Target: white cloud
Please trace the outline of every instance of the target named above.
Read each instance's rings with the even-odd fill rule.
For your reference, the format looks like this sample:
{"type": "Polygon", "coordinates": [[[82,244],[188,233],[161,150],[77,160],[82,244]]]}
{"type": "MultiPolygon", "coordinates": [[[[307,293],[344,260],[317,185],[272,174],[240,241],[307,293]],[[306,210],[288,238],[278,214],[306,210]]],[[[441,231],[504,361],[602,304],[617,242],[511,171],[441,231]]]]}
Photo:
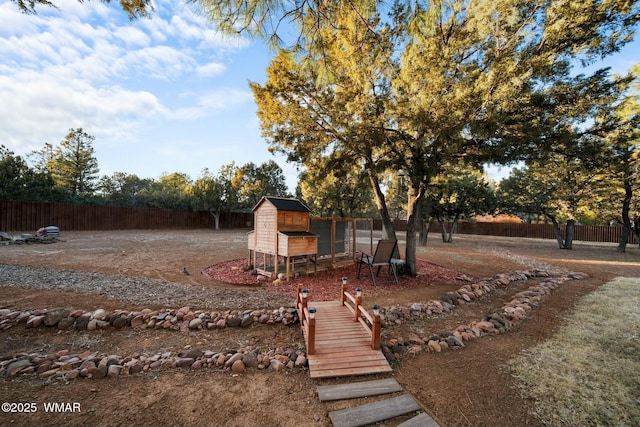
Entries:
{"type": "Polygon", "coordinates": [[[213,90],[197,96],[193,94],[182,94],[182,97],[196,99],[195,103],[188,107],[179,108],[171,113],[171,118],[182,120],[195,120],[212,115],[217,111],[233,109],[245,104],[254,100],[251,91],[228,88],[213,90]]]}
{"type": "Polygon", "coordinates": [[[139,28],[131,27],[117,27],[113,32],[114,37],[121,40],[129,48],[142,47],[149,46],[151,42],[150,36],[139,28]]]}
{"type": "MultiPolygon", "coordinates": [[[[58,144],[71,128],[82,128],[94,137],[101,170],[141,173],[135,169],[145,166],[144,176],[158,176],[152,169],[193,173],[188,167],[216,169],[216,162],[229,163],[238,152],[236,138],[249,143],[252,139],[234,120],[246,123],[246,110],[253,117],[255,107],[245,79],[230,71],[233,55],[251,45],[247,38],[223,36],[205,19],[182,2],[158,0],[152,18],[130,21],[118,4],[95,1],[80,3],[75,0],[55,0],[61,10],[38,8],[38,15],[21,15],[15,3],[4,1],[0,8],[3,23],[0,27],[0,143],[21,156],[42,148],[45,142],[58,144]],[[153,153],[153,164],[149,164],[149,153],[153,153]],[[223,160],[218,153],[229,153],[223,160]]],[[[251,150],[244,150],[243,155],[257,155],[251,150]]]]}
{"type": "Polygon", "coordinates": [[[218,63],[212,62],[206,64],[200,65],[196,68],[196,72],[199,76],[208,77],[213,77],[222,74],[226,69],[225,65],[218,63]]]}

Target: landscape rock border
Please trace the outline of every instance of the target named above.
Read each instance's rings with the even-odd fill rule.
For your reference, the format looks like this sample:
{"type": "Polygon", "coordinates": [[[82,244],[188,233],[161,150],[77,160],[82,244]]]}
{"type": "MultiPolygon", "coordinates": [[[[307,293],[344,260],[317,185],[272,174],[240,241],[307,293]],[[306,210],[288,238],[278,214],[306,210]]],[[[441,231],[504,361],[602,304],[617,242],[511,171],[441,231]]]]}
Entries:
{"type": "MultiPolygon", "coordinates": [[[[308,367],[305,351],[282,347],[264,352],[251,347],[218,351],[189,348],[177,353],[167,352],[150,355],[136,354],[124,357],[88,351],[76,355],[65,349],[45,355],[35,353],[23,353],[0,358],[0,374],[11,377],[21,374],[36,374],[41,378],[69,380],[80,377],[99,378],[157,371],[163,369],[188,367],[192,369],[215,368],[239,374],[250,368],[275,371],[308,367]]],[[[383,340],[382,351],[390,362],[399,361],[404,354],[414,355],[424,351],[440,352],[446,348],[465,348],[465,342],[490,334],[506,332],[521,320],[555,289],[566,281],[588,277],[585,273],[570,272],[554,278],[545,270],[529,270],[502,274],[471,284],[465,284],[456,291],[443,294],[439,300],[382,308],[383,326],[391,322],[400,323],[424,316],[436,316],[449,314],[458,306],[470,303],[514,282],[544,277],[542,281],[518,293],[498,310],[481,319],[435,335],[423,336],[413,333],[406,336],[383,340]]],[[[0,309],[0,330],[6,330],[20,324],[27,328],[47,327],[60,329],[93,330],[109,327],[120,329],[127,327],[143,329],[166,329],[184,332],[270,324],[293,325],[299,323],[296,310],[292,308],[215,312],[193,311],[187,306],[177,309],[127,311],[118,309],[108,314],[103,308],[92,311],[57,309],[40,309],[24,311],[0,309]]]]}
{"type": "MultiPolygon", "coordinates": [[[[390,362],[399,361],[404,354],[415,355],[423,351],[440,352],[449,348],[463,348],[467,342],[485,335],[503,333],[512,329],[514,325],[522,320],[559,286],[568,280],[580,280],[588,278],[588,274],[577,272],[569,272],[559,277],[547,277],[543,280],[516,294],[499,309],[479,320],[475,320],[465,325],[460,325],[453,330],[443,331],[435,335],[423,336],[413,333],[405,337],[398,337],[385,340],[382,346],[382,351],[390,362]]],[[[440,300],[433,300],[423,304],[413,304],[407,307],[395,307],[390,310],[384,310],[392,316],[385,316],[385,320],[401,321],[397,313],[401,313],[406,321],[414,313],[426,313],[431,316],[451,313],[456,305],[463,305],[490,293],[501,286],[506,286],[515,281],[548,276],[546,272],[538,270],[530,271],[496,275],[492,280],[485,280],[477,284],[465,285],[456,291],[443,295],[440,300]]]]}

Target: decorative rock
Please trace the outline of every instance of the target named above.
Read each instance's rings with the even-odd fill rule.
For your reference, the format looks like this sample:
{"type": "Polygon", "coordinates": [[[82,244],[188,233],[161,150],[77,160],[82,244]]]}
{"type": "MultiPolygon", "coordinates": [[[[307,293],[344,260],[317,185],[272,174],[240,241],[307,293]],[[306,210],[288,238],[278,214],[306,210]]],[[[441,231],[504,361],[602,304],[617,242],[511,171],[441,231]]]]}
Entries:
{"type": "Polygon", "coordinates": [[[427,343],[429,349],[432,351],[440,352],[443,350],[438,342],[439,341],[431,340],[427,343]]]}
{"type": "Polygon", "coordinates": [[[98,328],[104,328],[110,325],[111,324],[107,321],[103,320],[96,320],[96,324],[98,328]]]}
{"type": "Polygon", "coordinates": [[[105,367],[98,368],[92,373],[93,378],[103,378],[107,376],[108,372],[108,368],[107,366],[103,366],[105,367]]]}
{"type": "Polygon", "coordinates": [[[249,353],[244,353],[241,360],[247,368],[256,368],[258,365],[258,357],[256,352],[247,352],[249,353]]]}
{"type": "Polygon", "coordinates": [[[215,362],[216,366],[221,366],[225,364],[225,357],[222,353],[221,355],[219,355],[215,362]]]}
{"type": "Polygon", "coordinates": [[[184,357],[182,358],[178,358],[176,361],[176,367],[182,368],[183,367],[191,366],[194,362],[195,360],[194,358],[184,357]]]}
{"type": "Polygon", "coordinates": [[[234,363],[239,360],[242,360],[243,356],[243,354],[239,353],[235,353],[227,360],[226,360],[225,364],[226,366],[230,366],[234,363]]]}
{"type": "Polygon", "coordinates": [[[67,379],[74,379],[80,376],[80,371],[77,369],[73,369],[75,370],[71,370],[65,373],[64,376],[67,379]]]}
{"type": "Polygon", "coordinates": [[[494,330],[495,328],[495,326],[491,323],[487,321],[479,321],[481,322],[477,322],[475,326],[482,331],[486,332],[490,332],[494,330]]]}
{"type": "Polygon", "coordinates": [[[192,330],[197,329],[201,326],[203,322],[201,318],[195,318],[189,322],[188,327],[188,328],[192,330]]]}
{"type": "Polygon", "coordinates": [[[67,310],[61,309],[57,309],[51,311],[47,313],[45,318],[44,323],[47,326],[56,326],[60,320],[68,316],[70,312],[67,310]]]}
{"type": "Polygon", "coordinates": [[[250,315],[245,315],[242,319],[240,325],[242,328],[247,327],[253,324],[253,317],[250,315]]]}
{"type": "Polygon", "coordinates": [[[144,317],[143,315],[138,315],[131,319],[130,324],[132,328],[141,328],[145,324],[144,317]]]}
{"type": "Polygon", "coordinates": [[[229,327],[236,327],[240,326],[241,322],[241,319],[237,317],[231,317],[231,316],[226,319],[226,322],[229,327]]]}
{"type": "Polygon", "coordinates": [[[91,320],[91,319],[90,315],[82,315],[76,319],[75,325],[77,330],[84,330],[88,329],[88,324],[91,320]]]}
{"type": "Polygon", "coordinates": [[[114,319],[112,323],[115,328],[117,329],[121,329],[127,326],[127,319],[123,317],[119,317],[115,319],[114,319]]]}
{"type": "Polygon", "coordinates": [[[410,347],[407,353],[412,356],[414,356],[422,352],[422,346],[418,345],[414,345],[410,347]]]}
{"type": "Polygon", "coordinates": [[[282,362],[275,358],[270,360],[269,368],[273,370],[278,372],[284,369],[285,369],[286,365],[282,362]]]}
{"type": "Polygon", "coordinates": [[[94,361],[89,359],[85,360],[84,359],[80,366],[80,369],[91,368],[91,367],[95,368],[96,366],[94,361]]]}
{"type": "Polygon", "coordinates": [[[415,344],[420,345],[424,344],[424,342],[419,336],[414,333],[410,333],[408,336],[407,341],[411,344],[415,344]]]}
{"type": "Polygon", "coordinates": [[[234,373],[241,373],[245,371],[245,366],[242,360],[236,360],[231,366],[231,371],[234,373]]]}
{"type": "Polygon", "coordinates": [[[43,324],[45,317],[45,315],[41,315],[37,316],[34,316],[30,317],[25,326],[27,328],[35,328],[39,327],[43,324]]]}
{"type": "Polygon", "coordinates": [[[59,368],[55,368],[44,372],[40,374],[39,375],[40,378],[48,378],[53,376],[59,372],[59,368]]]}
{"type": "Polygon", "coordinates": [[[461,339],[455,335],[451,335],[446,338],[446,340],[447,344],[451,347],[459,346],[460,347],[465,347],[465,345],[461,339]]]}
{"type": "Polygon", "coordinates": [[[201,349],[193,348],[192,349],[188,349],[183,351],[179,353],[179,357],[196,359],[202,356],[203,355],[203,351],[201,349]]]}
{"type": "Polygon", "coordinates": [[[305,354],[299,354],[296,359],[295,362],[294,366],[297,367],[303,367],[307,365],[307,358],[305,354]]]}
{"type": "Polygon", "coordinates": [[[180,331],[184,333],[190,332],[189,331],[189,325],[190,321],[188,320],[183,320],[179,328],[180,331]]]}
{"type": "Polygon", "coordinates": [[[119,376],[121,371],[123,367],[120,365],[109,365],[107,369],[107,374],[110,378],[111,377],[119,376]]]}
{"type": "Polygon", "coordinates": [[[63,330],[64,330],[68,329],[72,327],[76,320],[76,318],[70,316],[59,320],[57,325],[58,329],[63,330]]]}
{"type": "Polygon", "coordinates": [[[7,374],[10,376],[14,376],[20,371],[25,368],[32,366],[31,362],[27,359],[22,359],[16,361],[9,364],[6,370],[7,374]]]}

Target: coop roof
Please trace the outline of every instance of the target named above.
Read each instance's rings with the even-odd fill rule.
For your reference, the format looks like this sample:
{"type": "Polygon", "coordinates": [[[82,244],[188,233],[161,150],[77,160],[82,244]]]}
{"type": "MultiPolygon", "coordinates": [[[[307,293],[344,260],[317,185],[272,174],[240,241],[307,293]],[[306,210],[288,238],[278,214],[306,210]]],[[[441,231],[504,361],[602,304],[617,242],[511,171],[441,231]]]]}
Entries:
{"type": "Polygon", "coordinates": [[[279,233],[285,235],[289,237],[317,237],[318,235],[311,232],[305,231],[279,231],[279,233]]]}
{"type": "Polygon", "coordinates": [[[271,203],[276,209],[286,211],[291,211],[310,212],[310,209],[298,200],[291,198],[282,198],[278,197],[264,196],[256,205],[253,209],[254,212],[262,203],[267,202],[271,203]]]}

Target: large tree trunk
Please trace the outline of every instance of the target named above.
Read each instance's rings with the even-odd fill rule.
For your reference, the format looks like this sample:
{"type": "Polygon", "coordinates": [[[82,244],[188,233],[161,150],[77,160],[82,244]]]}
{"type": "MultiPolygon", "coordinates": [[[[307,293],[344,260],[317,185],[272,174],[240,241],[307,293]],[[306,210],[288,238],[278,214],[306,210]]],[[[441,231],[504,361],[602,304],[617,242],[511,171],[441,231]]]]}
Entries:
{"type": "Polygon", "coordinates": [[[418,244],[421,246],[427,246],[427,242],[430,222],[429,221],[433,204],[431,197],[425,198],[422,202],[421,210],[421,214],[419,224],[419,237],[418,244]]]}
{"type": "Polygon", "coordinates": [[[444,220],[439,220],[440,231],[441,235],[442,242],[445,243],[447,242],[447,235],[446,222],[445,224],[444,220]]]}
{"type": "Polygon", "coordinates": [[[560,249],[567,249],[571,251],[575,225],[575,220],[568,220],[566,227],[566,234],[564,238],[563,238],[559,223],[557,221],[554,216],[546,215],[552,222],[554,231],[558,245],[560,249]]]}
{"type": "Polygon", "coordinates": [[[368,167],[367,169],[371,186],[374,194],[376,203],[382,222],[382,239],[390,239],[397,240],[395,230],[386,203],[385,197],[380,187],[377,176],[368,167]]]}
{"type": "Polygon", "coordinates": [[[575,220],[572,219],[567,221],[566,229],[566,233],[564,247],[562,248],[566,249],[571,250],[575,227],[575,220]]]}
{"type": "Polygon", "coordinates": [[[417,274],[417,257],[416,253],[417,243],[416,233],[418,224],[420,220],[420,207],[424,192],[412,185],[411,184],[408,193],[408,200],[407,211],[408,215],[407,219],[406,242],[406,246],[405,261],[408,273],[414,278],[417,274]]]}
{"type": "MultiPolygon", "coordinates": [[[[622,219],[623,225],[621,234],[619,242],[617,248],[617,252],[624,253],[626,249],[626,245],[628,240],[631,229],[631,223],[629,215],[630,207],[633,194],[633,190],[629,179],[625,179],[624,182],[625,196],[623,200],[622,213],[622,219]]],[[[638,231],[636,228],[636,234],[638,231]]]]}
{"type": "Polygon", "coordinates": [[[553,228],[559,248],[560,249],[564,249],[564,239],[562,235],[562,232],[560,228],[559,224],[554,217],[549,217],[551,220],[553,224],[553,228]]]}
{"type": "Polygon", "coordinates": [[[447,239],[447,243],[452,243],[453,239],[453,234],[457,231],[457,227],[458,215],[456,215],[450,229],[449,234],[447,239]]]}
{"type": "Polygon", "coordinates": [[[439,220],[441,235],[443,244],[444,243],[452,243],[453,239],[453,235],[456,231],[457,227],[457,216],[452,223],[451,228],[447,231],[446,222],[442,220],[439,220]]]}
{"type": "Polygon", "coordinates": [[[219,225],[220,217],[220,212],[214,211],[210,211],[210,213],[214,218],[214,228],[215,230],[219,230],[220,229],[219,225]]]}

